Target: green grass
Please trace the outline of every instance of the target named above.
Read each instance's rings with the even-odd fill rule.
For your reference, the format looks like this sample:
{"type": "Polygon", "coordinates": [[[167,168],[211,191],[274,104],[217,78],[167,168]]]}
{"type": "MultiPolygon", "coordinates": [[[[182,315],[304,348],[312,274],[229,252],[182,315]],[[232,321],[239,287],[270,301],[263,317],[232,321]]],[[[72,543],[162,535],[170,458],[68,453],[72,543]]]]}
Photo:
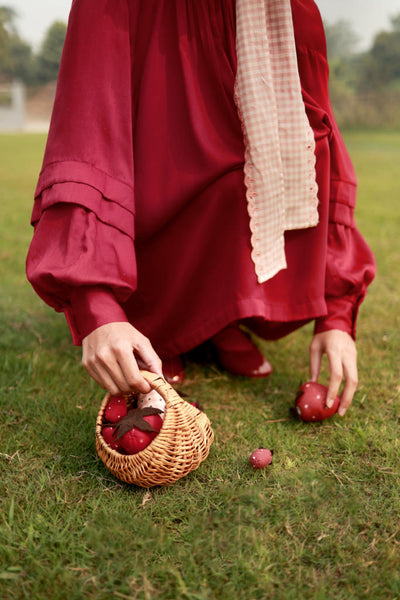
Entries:
{"type": "Polygon", "coordinates": [[[355,599],[392,600],[400,598],[400,539],[399,338],[398,292],[400,288],[399,255],[400,207],[400,133],[351,132],[345,137],[359,176],[358,225],[376,254],[379,272],[360,313],[358,332],[360,383],[352,408],[343,420],[337,417],[322,424],[304,425],[288,414],[298,382],[307,378],[310,326],[264,349],[276,368],[269,381],[253,381],[230,377],[212,367],[190,364],[184,391],[205,405],[217,436],[209,457],[198,470],[169,488],[146,490],[122,484],[111,476],[95,455],[94,424],[102,393],[80,367],[80,350],[72,346],[64,319],[43,304],[25,281],[24,261],[31,234],[29,223],[33,193],[45,141],[44,136],[0,136],[0,192],[2,212],[0,227],[0,334],[1,419],[0,442],[0,597],[7,600],[122,599],[252,600],[355,599]],[[260,444],[275,448],[275,462],[268,472],[253,472],[247,462],[251,451],[260,444]]]}

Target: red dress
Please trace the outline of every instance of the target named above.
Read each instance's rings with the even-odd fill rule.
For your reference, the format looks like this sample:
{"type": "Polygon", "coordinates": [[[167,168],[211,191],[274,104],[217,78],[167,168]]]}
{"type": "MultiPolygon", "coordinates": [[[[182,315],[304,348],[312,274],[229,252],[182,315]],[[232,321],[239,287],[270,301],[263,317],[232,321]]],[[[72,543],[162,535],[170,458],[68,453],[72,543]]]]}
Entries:
{"type": "Polygon", "coordinates": [[[315,318],[317,332],[338,327],[354,336],[357,310],[376,271],[373,255],[353,223],[357,179],[334,119],[328,96],[328,71],[324,33],[318,9],[312,0],[292,0],[292,6],[300,75],[307,113],[315,134],[320,221],[317,227],[286,233],[287,268],[265,284],[258,284],[250,254],[250,233],[243,177],[244,149],[241,128],[233,96],[236,65],[234,0],[117,0],[111,4],[106,0],[73,1],[53,115],[32,218],[35,230],[27,261],[28,278],[40,296],[58,311],[65,311],[76,344],[96,327],[112,321],[129,321],[149,338],[162,359],[190,350],[235,320],[245,320],[261,335],[272,340],[315,318]]]}

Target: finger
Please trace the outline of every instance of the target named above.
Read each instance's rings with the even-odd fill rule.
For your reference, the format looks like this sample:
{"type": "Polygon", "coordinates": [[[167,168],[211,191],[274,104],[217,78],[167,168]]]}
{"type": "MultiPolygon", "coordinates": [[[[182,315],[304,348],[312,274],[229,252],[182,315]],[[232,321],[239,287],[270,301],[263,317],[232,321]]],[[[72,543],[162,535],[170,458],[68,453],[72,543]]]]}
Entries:
{"type": "Polygon", "coordinates": [[[349,369],[345,366],[344,372],[345,378],[345,385],[343,391],[341,395],[341,400],[338,412],[339,416],[344,416],[352,402],[358,383],[358,378],[357,369],[356,365],[352,365],[349,369]]]}
{"type": "Polygon", "coordinates": [[[143,336],[140,343],[136,345],[135,349],[135,353],[138,361],[143,367],[151,372],[162,375],[162,362],[154,350],[149,340],[143,336]]]}
{"type": "Polygon", "coordinates": [[[312,343],[310,347],[310,379],[315,382],[318,381],[319,376],[321,367],[322,357],[322,351],[320,346],[312,343]]]}
{"type": "Polygon", "coordinates": [[[150,385],[141,374],[139,368],[138,364],[134,356],[132,349],[131,348],[126,352],[122,352],[118,353],[118,363],[124,379],[124,385],[128,387],[128,391],[137,391],[143,393],[148,393],[152,389],[150,385]]]}
{"type": "Polygon", "coordinates": [[[140,392],[147,393],[152,389],[148,383],[141,375],[136,361],[134,356],[132,347],[130,343],[118,342],[111,347],[107,347],[98,351],[96,357],[96,363],[97,371],[101,373],[104,377],[105,370],[109,377],[120,392],[124,393],[129,392],[140,392]]]}
{"type": "Polygon", "coordinates": [[[83,365],[91,377],[97,382],[99,386],[106,390],[112,395],[118,395],[121,391],[119,387],[110,376],[107,370],[98,365],[92,364],[89,366],[85,364],[83,365]]]}
{"type": "Polygon", "coordinates": [[[112,393],[138,391],[145,393],[151,391],[151,386],[141,375],[136,358],[141,361],[148,370],[162,375],[161,361],[153,349],[149,340],[131,325],[126,323],[111,323],[100,327],[86,337],[82,342],[82,364],[99,385],[106,388],[112,393]]]}
{"type": "Polygon", "coordinates": [[[328,389],[326,403],[326,405],[329,409],[333,406],[335,399],[339,392],[340,385],[342,381],[343,377],[343,367],[340,355],[336,354],[328,354],[328,359],[330,371],[330,376],[328,389]]]}
{"type": "Polygon", "coordinates": [[[155,358],[149,355],[142,358],[138,356],[137,359],[140,368],[162,376],[163,375],[162,368],[162,363],[160,359],[156,356],[155,358]]]}
{"type": "Polygon", "coordinates": [[[113,347],[105,346],[101,347],[95,352],[85,352],[82,359],[83,364],[90,374],[102,387],[106,389],[112,394],[124,393],[140,389],[141,381],[137,366],[134,360],[131,347],[128,344],[125,352],[123,346],[117,346],[113,347]],[[132,357],[133,366],[136,368],[136,378],[134,373],[131,377],[129,372],[128,380],[120,365],[121,357],[123,358],[125,353],[132,357]],[[137,379],[139,386],[135,386],[137,379]]]}

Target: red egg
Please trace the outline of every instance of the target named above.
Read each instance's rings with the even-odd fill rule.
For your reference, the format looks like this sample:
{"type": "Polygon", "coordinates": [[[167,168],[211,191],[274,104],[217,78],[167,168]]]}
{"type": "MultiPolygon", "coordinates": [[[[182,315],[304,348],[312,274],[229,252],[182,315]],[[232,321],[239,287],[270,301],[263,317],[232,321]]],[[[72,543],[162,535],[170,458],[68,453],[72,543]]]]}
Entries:
{"type": "Polygon", "coordinates": [[[295,409],[299,418],[305,422],[316,422],[321,421],[332,416],[337,412],[340,402],[339,396],[336,396],[333,406],[330,408],[326,408],[326,400],[328,389],[327,387],[316,382],[308,382],[299,387],[295,402],[295,409]]]}
{"type": "Polygon", "coordinates": [[[123,396],[112,396],[106,406],[104,413],[105,420],[109,422],[116,423],[120,420],[127,415],[128,408],[127,399],[123,396]]]}
{"type": "Polygon", "coordinates": [[[122,448],[129,454],[135,454],[141,451],[148,446],[151,442],[158,434],[163,424],[162,418],[158,414],[150,415],[143,417],[156,431],[143,431],[136,427],[134,427],[128,431],[118,440],[122,448]]]}
{"type": "Polygon", "coordinates": [[[156,432],[152,432],[142,431],[138,428],[134,427],[123,435],[120,440],[120,443],[123,449],[129,454],[135,454],[146,448],[158,433],[156,432]]]}
{"type": "Polygon", "coordinates": [[[120,451],[122,448],[119,442],[115,440],[115,427],[111,426],[104,426],[102,432],[102,436],[105,441],[109,446],[115,450],[120,451]]]}
{"type": "Polygon", "coordinates": [[[249,459],[250,463],[254,468],[261,469],[266,467],[272,463],[273,450],[270,450],[266,448],[259,448],[251,454],[249,459]]]}

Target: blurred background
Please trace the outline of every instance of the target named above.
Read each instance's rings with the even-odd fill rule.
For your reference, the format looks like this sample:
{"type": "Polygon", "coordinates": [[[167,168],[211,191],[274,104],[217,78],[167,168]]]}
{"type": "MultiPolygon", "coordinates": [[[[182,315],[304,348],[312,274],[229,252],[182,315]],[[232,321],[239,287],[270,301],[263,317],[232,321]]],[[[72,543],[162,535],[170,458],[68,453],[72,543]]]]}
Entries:
{"type": "MultiPolygon", "coordinates": [[[[331,95],[337,119],[341,127],[352,128],[400,128],[400,0],[317,0],[325,24],[331,72],[331,95]]],[[[47,131],[55,90],[55,86],[71,0],[11,0],[0,6],[0,131],[47,131]]]]}

